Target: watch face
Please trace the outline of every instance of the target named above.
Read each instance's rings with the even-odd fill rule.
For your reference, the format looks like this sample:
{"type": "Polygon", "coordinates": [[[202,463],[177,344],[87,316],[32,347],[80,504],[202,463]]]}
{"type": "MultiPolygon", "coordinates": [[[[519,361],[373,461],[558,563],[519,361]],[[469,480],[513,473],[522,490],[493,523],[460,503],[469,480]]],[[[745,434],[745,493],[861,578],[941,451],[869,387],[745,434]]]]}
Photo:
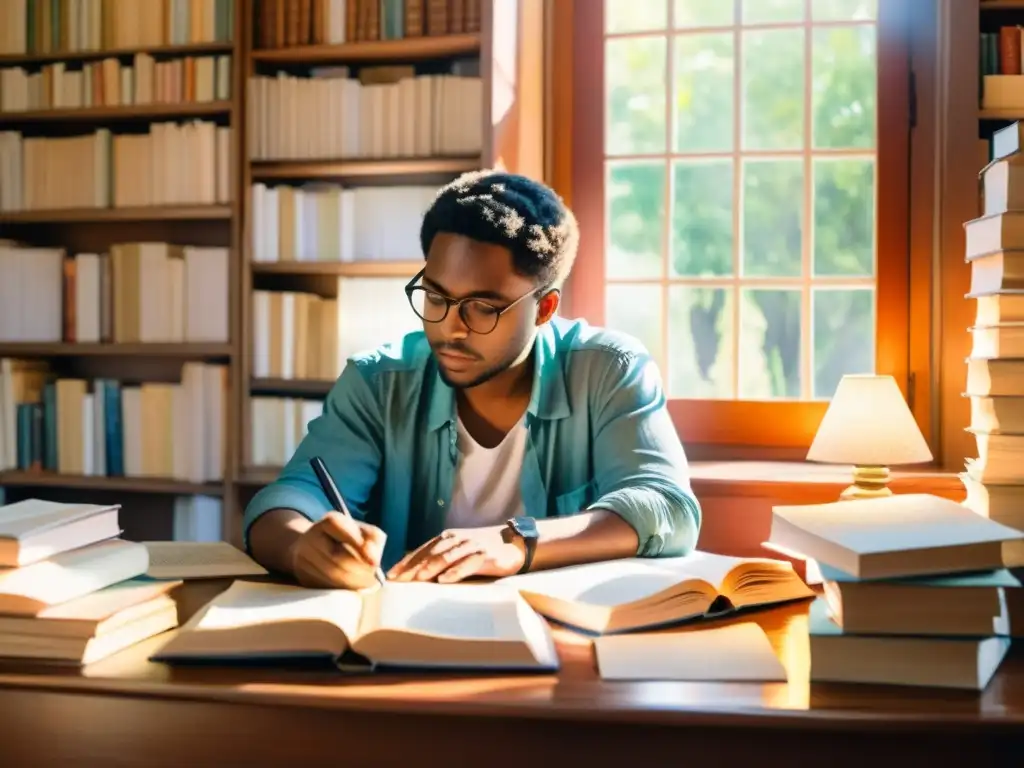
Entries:
{"type": "Polygon", "coordinates": [[[527,516],[520,516],[513,519],[513,524],[521,535],[525,538],[535,538],[538,534],[535,520],[531,517],[527,516]]]}

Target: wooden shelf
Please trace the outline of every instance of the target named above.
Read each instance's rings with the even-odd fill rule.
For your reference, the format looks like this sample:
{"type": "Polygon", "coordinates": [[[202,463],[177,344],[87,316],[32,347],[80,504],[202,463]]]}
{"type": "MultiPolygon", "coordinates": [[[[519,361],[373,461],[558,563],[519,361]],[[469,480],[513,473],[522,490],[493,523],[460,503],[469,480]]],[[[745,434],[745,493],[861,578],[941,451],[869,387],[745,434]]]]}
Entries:
{"type": "Polygon", "coordinates": [[[9,357],[113,357],[122,356],[145,357],[166,357],[188,359],[220,359],[229,358],[232,353],[232,345],[228,343],[186,343],[180,344],[144,343],[37,343],[0,342],[0,356],[9,357]]]}
{"type": "Polygon", "coordinates": [[[223,485],[218,483],[197,484],[170,478],[89,476],[60,474],[44,472],[0,472],[0,486],[37,488],[61,488],[91,490],[105,490],[144,493],[223,496],[223,485]]]}
{"type": "Polygon", "coordinates": [[[336,381],[332,380],[282,379],[276,378],[253,378],[250,382],[250,391],[255,394],[309,395],[323,396],[327,394],[336,381]]]}
{"type": "Polygon", "coordinates": [[[132,56],[137,53],[147,53],[155,56],[166,57],[223,54],[233,53],[234,43],[227,43],[204,43],[181,45],[169,45],[82,51],[66,51],[26,54],[10,54],[0,55],[0,66],[5,67],[47,63],[61,61],[66,62],[95,60],[107,58],[132,56]]]}
{"type": "Polygon", "coordinates": [[[478,55],[481,47],[481,36],[477,33],[462,34],[430,37],[415,37],[396,40],[356,42],[332,45],[298,46],[275,49],[253,49],[251,56],[252,60],[259,63],[298,64],[391,61],[411,61],[471,55],[478,55]]]}
{"type": "Polygon", "coordinates": [[[89,222],[101,223],[123,221],[177,221],[231,219],[232,207],[225,205],[193,205],[191,206],[158,206],[111,208],[89,208],[38,210],[0,213],[0,224],[70,223],[89,222]]]}
{"type": "Polygon", "coordinates": [[[262,486],[267,485],[276,480],[281,471],[282,467],[253,467],[245,469],[235,482],[240,485],[247,486],[262,486]]]}
{"type": "Polygon", "coordinates": [[[215,101],[168,104],[151,104],[127,106],[107,106],[55,109],[0,113],[0,125],[20,125],[32,123],[77,122],[122,122],[161,119],[187,118],[224,115],[231,113],[232,101],[215,101]]]}
{"type": "Polygon", "coordinates": [[[298,262],[287,261],[281,262],[251,262],[250,266],[254,274],[306,275],[320,275],[354,277],[407,277],[411,279],[423,266],[424,261],[413,261],[311,262],[306,261],[298,262]]]}
{"type": "Polygon", "coordinates": [[[307,179],[344,180],[360,178],[453,176],[480,168],[481,162],[480,157],[453,157],[449,158],[365,159],[330,161],[252,161],[251,172],[253,180],[288,179],[307,179]]]}
{"type": "Polygon", "coordinates": [[[980,9],[982,12],[987,11],[1019,10],[1024,10],[1024,0],[993,0],[990,2],[980,2],[980,9]]]}
{"type": "Polygon", "coordinates": [[[1020,108],[1008,109],[983,109],[979,110],[979,120],[1006,121],[1024,120],[1024,107],[1020,108]]]}

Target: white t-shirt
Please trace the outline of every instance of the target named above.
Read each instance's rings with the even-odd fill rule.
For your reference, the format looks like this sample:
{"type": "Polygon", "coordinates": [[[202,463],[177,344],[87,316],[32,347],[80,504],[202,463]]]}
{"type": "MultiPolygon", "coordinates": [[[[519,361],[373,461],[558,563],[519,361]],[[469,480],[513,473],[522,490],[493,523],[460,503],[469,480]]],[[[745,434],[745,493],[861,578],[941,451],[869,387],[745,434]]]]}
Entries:
{"type": "Polygon", "coordinates": [[[498,445],[492,448],[484,448],[476,442],[463,425],[460,417],[457,423],[457,436],[460,458],[456,468],[452,498],[446,519],[445,528],[470,528],[504,524],[511,517],[522,513],[522,501],[520,484],[521,472],[527,441],[525,416],[509,431],[498,445]]]}

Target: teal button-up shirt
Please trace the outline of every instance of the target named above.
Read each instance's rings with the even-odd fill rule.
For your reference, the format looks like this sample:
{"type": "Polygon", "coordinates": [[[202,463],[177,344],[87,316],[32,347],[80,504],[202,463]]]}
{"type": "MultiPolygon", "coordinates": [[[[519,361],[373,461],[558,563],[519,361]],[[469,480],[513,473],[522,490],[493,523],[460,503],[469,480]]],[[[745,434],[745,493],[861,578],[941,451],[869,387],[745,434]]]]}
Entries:
{"type": "MultiPolygon", "coordinates": [[[[526,419],[529,436],[521,470],[521,487],[524,513],[538,519],[604,508],[617,513],[637,531],[639,556],[679,556],[694,549],[702,513],[690,486],[686,455],[668,414],[658,368],[643,346],[628,336],[557,317],[540,328],[534,348],[534,382],[526,419]]],[[[250,526],[264,513],[275,508],[292,508],[315,522],[331,509],[308,463],[313,455],[323,458],[352,514],[383,529],[387,535],[382,565],[387,570],[407,552],[444,530],[459,458],[456,404],[453,390],[442,381],[424,333],[416,331],[391,344],[352,357],[327,396],[322,414],[308,424],[308,432],[277,479],[255,495],[245,512],[244,531],[247,546],[250,526]]]]}

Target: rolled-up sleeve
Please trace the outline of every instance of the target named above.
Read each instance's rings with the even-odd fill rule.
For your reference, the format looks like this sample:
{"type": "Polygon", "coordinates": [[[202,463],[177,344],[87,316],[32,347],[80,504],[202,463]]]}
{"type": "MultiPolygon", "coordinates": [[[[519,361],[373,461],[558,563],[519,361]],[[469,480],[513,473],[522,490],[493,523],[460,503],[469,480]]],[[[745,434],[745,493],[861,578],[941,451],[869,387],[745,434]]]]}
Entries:
{"type": "Polygon", "coordinates": [[[257,493],[246,508],[243,524],[243,540],[247,552],[249,548],[249,532],[254,522],[269,510],[280,508],[295,510],[312,521],[317,521],[331,508],[309,464],[310,458],[318,456],[323,460],[353,516],[362,519],[366,516],[368,502],[378,478],[383,455],[383,431],[380,406],[357,362],[351,359],[327,396],[322,414],[309,423],[307,433],[276,480],[257,493]]]}
{"type": "Polygon", "coordinates": [[[596,386],[593,454],[598,498],[587,508],[611,510],[628,522],[638,534],[638,556],[677,556],[689,553],[696,545],[701,523],[701,509],[691,487],[685,452],[669,415],[658,367],[648,355],[620,352],[614,358],[596,386]]]}

